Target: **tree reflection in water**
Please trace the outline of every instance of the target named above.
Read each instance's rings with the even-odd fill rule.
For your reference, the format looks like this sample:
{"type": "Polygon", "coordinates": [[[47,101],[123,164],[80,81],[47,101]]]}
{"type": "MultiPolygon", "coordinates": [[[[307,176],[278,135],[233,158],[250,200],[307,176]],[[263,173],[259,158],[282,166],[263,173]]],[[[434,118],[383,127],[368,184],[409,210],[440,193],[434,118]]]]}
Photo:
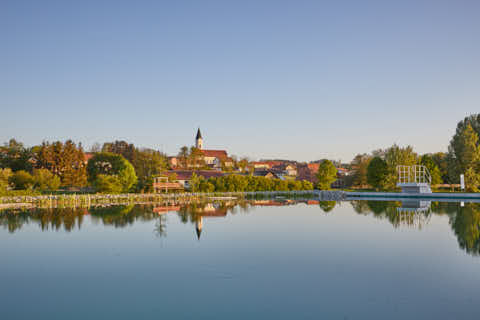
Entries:
{"type": "MultiPolygon", "coordinates": [[[[68,232],[77,229],[81,229],[85,216],[89,214],[92,223],[122,228],[133,224],[138,221],[146,222],[155,220],[154,234],[159,237],[167,237],[167,214],[175,214],[179,217],[181,222],[194,225],[199,239],[203,226],[203,218],[224,217],[240,213],[246,214],[255,206],[273,206],[294,205],[300,203],[304,203],[308,205],[317,205],[325,213],[335,213],[336,201],[324,201],[260,200],[258,201],[221,201],[210,203],[192,203],[181,205],[166,204],[162,206],[142,205],[128,205],[82,208],[31,209],[27,210],[13,209],[0,211],[0,226],[13,233],[19,230],[25,225],[34,224],[38,225],[42,231],[52,231],[64,230],[68,232]]],[[[370,215],[378,219],[386,220],[396,228],[401,227],[416,228],[420,229],[428,223],[432,214],[448,216],[450,225],[457,238],[460,248],[472,255],[480,255],[480,203],[466,203],[461,207],[459,203],[447,202],[433,202],[427,206],[419,202],[418,206],[397,201],[365,201],[357,200],[350,202],[355,212],[362,215],[370,215]]]]}

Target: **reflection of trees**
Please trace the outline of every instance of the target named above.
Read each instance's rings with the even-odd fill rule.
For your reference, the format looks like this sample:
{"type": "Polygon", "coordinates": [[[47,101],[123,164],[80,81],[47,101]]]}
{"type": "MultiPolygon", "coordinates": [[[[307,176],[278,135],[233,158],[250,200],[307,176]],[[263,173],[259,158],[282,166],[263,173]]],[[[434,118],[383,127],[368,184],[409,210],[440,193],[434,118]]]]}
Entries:
{"type": "Polygon", "coordinates": [[[11,233],[13,233],[18,230],[22,228],[24,224],[28,224],[30,220],[30,215],[25,211],[10,210],[6,210],[1,213],[0,214],[0,226],[1,226],[7,229],[11,233]]]}
{"type": "Polygon", "coordinates": [[[63,209],[41,209],[19,210],[13,210],[5,211],[0,214],[0,225],[7,227],[9,231],[13,233],[21,228],[24,224],[37,223],[42,230],[59,230],[63,227],[64,230],[68,232],[72,230],[77,226],[79,228],[81,227],[86,209],[78,209],[67,208],[63,209]]]}
{"type": "Polygon", "coordinates": [[[460,247],[469,253],[475,255],[480,255],[480,204],[476,203],[466,203],[464,206],[459,208],[456,215],[452,216],[450,220],[450,223],[458,240],[460,247]]]}
{"type": "MultiPolygon", "coordinates": [[[[84,220],[84,216],[90,214],[92,222],[122,228],[133,224],[137,221],[147,221],[158,220],[154,229],[155,234],[162,237],[166,236],[166,216],[155,213],[152,205],[137,205],[132,204],[128,205],[102,206],[88,208],[59,208],[11,209],[0,211],[0,227],[6,228],[9,232],[13,233],[21,229],[24,225],[33,224],[38,224],[42,230],[59,230],[63,228],[66,231],[70,231],[76,228],[80,229],[84,220]]],[[[183,223],[195,223],[200,216],[207,214],[205,210],[207,203],[192,203],[181,206],[178,215],[183,223]]],[[[215,208],[220,212],[235,214],[238,212],[247,212],[250,206],[248,202],[244,201],[237,202],[219,202],[215,204],[215,208]],[[236,205],[240,205],[237,210],[234,209],[236,205]]]]}
{"type": "Polygon", "coordinates": [[[365,215],[370,213],[371,211],[367,203],[367,201],[359,200],[350,201],[350,202],[353,208],[356,213],[365,215]]]}
{"type": "MultiPolygon", "coordinates": [[[[84,220],[84,216],[90,214],[93,222],[100,223],[118,228],[122,228],[133,224],[137,221],[147,221],[157,220],[153,231],[158,237],[166,237],[166,215],[159,215],[153,211],[153,207],[149,205],[124,205],[122,206],[94,207],[88,209],[82,208],[30,209],[26,210],[20,209],[9,209],[0,212],[0,226],[13,233],[29,224],[36,224],[43,230],[64,230],[68,232],[76,228],[80,229],[84,220]]],[[[440,215],[447,215],[460,247],[470,254],[480,255],[480,203],[466,203],[462,208],[458,203],[432,202],[430,210],[419,211],[406,209],[400,210],[402,203],[393,201],[351,201],[352,207],[359,214],[366,215],[370,214],[375,218],[388,220],[394,227],[406,226],[413,228],[420,228],[428,222],[432,213],[440,215]]],[[[177,214],[183,223],[195,223],[203,216],[223,216],[228,214],[247,213],[252,206],[251,202],[245,201],[230,202],[214,202],[212,211],[212,203],[190,203],[181,206],[177,214]]],[[[326,213],[331,212],[336,206],[336,201],[319,201],[319,207],[326,213]]]]}
{"type": "Polygon", "coordinates": [[[331,211],[335,208],[336,204],[336,201],[319,201],[319,207],[324,211],[322,212],[327,213],[331,211]]]}
{"type": "Polygon", "coordinates": [[[460,247],[470,254],[476,255],[480,255],[480,203],[465,203],[463,207],[457,202],[432,202],[429,210],[420,211],[410,210],[397,210],[402,206],[401,202],[387,201],[351,201],[352,206],[357,213],[365,215],[371,212],[374,217],[387,220],[395,227],[404,226],[422,229],[421,228],[428,223],[432,213],[439,215],[449,215],[450,224],[457,238],[460,247]]]}

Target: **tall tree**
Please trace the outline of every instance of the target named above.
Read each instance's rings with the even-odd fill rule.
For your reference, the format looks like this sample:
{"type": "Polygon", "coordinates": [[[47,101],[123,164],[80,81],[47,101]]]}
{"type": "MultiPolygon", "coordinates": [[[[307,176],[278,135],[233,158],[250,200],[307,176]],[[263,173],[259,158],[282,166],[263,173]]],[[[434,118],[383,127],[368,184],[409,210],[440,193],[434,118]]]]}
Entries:
{"type": "Polygon", "coordinates": [[[388,173],[388,167],[386,161],[379,157],[374,157],[369,163],[367,167],[367,181],[373,188],[378,189],[383,189],[384,185],[385,179],[388,173]]]}
{"type": "Polygon", "coordinates": [[[85,155],[81,144],[76,145],[73,141],[68,140],[64,143],[57,141],[52,143],[44,142],[36,149],[35,158],[35,168],[40,169],[47,169],[55,175],[60,177],[62,186],[73,186],[80,187],[85,186],[87,181],[86,170],[85,155]]]}
{"type": "Polygon", "coordinates": [[[188,168],[189,149],[188,148],[187,146],[182,146],[184,147],[181,147],[179,152],[178,155],[180,166],[185,169],[188,168]]]}
{"type": "Polygon", "coordinates": [[[470,167],[477,171],[480,160],[480,154],[479,137],[469,122],[464,127],[463,125],[459,131],[458,126],[456,133],[452,139],[449,147],[450,159],[454,164],[450,167],[454,170],[453,174],[457,175],[461,173],[465,173],[470,167]]]}
{"type": "Polygon", "coordinates": [[[413,151],[413,147],[409,146],[403,148],[395,144],[386,150],[384,159],[387,165],[388,172],[384,179],[383,186],[386,189],[391,190],[396,188],[398,177],[397,166],[402,165],[411,166],[417,164],[417,154],[413,151]]]}
{"type": "Polygon", "coordinates": [[[101,189],[108,185],[107,192],[108,192],[113,184],[112,190],[121,190],[121,192],[129,192],[138,180],[133,167],[123,156],[116,154],[105,152],[94,154],[94,156],[88,161],[87,169],[89,182],[93,184],[100,191],[106,191],[101,189]]]}
{"type": "Polygon", "coordinates": [[[351,167],[351,168],[354,172],[353,181],[353,185],[361,187],[367,185],[368,181],[367,180],[367,168],[369,163],[372,158],[372,157],[366,154],[359,154],[352,160],[351,167]]]}
{"type": "Polygon", "coordinates": [[[136,157],[132,165],[134,166],[136,174],[138,178],[137,190],[150,191],[152,190],[153,177],[159,174],[167,168],[167,159],[166,155],[158,151],[150,149],[136,149],[136,157]]]}
{"type": "Polygon", "coordinates": [[[431,155],[432,159],[440,171],[441,178],[444,183],[449,183],[448,174],[448,167],[447,154],[442,152],[438,152],[431,155]]]}
{"type": "Polygon", "coordinates": [[[318,183],[318,188],[322,190],[328,190],[331,188],[331,184],[337,179],[337,170],[336,168],[331,161],[327,160],[323,160],[320,165],[318,171],[317,175],[318,183]]]}
{"type": "Polygon", "coordinates": [[[203,154],[201,150],[197,148],[192,146],[190,149],[189,160],[189,162],[193,168],[200,168],[205,166],[205,163],[203,159],[203,154]]]}
{"type": "Polygon", "coordinates": [[[9,168],[13,171],[23,170],[26,171],[31,171],[32,167],[33,159],[31,149],[24,147],[24,145],[14,139],[10,139],[10,141],[2,146],[0,146],[0,168],[9,168]]]}
{"type": "Polygon", "coordinates": [[[3,168],[5,169],[0,168],[0,196],[6,194],[10,186],[10,178],[12,175],[13,174],[11,169],[9,168],[3,168]]]}
{"type": "Polygon", "coordinates": [[[443,183],[441,175],[440,170],[430,154],[426,154],[421,157],[420,164],[424,165],[428,170],[431,176],[431,184],[434,185],[443,183]]]}
{"type": "Polygon", "coordinates": [[[117,154],[121,155],[131,163],[133,163],[135,159],[136,153],[136,149],[134,145],[122,140],[120,141],[108,142],[104,143],[103,147],[102,148],[102,152],[108,152],[117,154]]]}

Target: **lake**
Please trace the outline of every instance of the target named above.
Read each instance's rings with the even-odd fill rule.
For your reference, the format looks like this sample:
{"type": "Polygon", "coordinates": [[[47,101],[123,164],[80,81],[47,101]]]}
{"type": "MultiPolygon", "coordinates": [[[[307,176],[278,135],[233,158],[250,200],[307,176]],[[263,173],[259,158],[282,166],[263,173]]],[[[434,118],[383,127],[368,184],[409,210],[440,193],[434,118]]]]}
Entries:
{"type": "Polygon", "coordinates": [[[1,319],[275,319],[477,319],[480,296],[480,203],[349,201],[340,202],[296,201],[279,199],[269,200],[162,206],[136,205],[72,209],[7,210],[0,212],[0,293],[1,319]]]}

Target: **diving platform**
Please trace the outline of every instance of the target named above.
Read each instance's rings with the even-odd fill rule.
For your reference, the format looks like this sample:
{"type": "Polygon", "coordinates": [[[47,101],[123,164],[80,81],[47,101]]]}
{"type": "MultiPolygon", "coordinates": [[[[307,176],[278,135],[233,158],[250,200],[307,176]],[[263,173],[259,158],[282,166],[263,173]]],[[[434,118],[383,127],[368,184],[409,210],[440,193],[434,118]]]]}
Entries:
{"type": "Polygon", "coordinates": [[[428,170],[425,166],[421,165],[416,165],[410,166],[400,165],[397,166],[398,176],[398,180],[397,187],[402,188],[402,193],[413,194],[431,194],[432,192],[430,185],[431,185],[431,176],[428,170]]]}

